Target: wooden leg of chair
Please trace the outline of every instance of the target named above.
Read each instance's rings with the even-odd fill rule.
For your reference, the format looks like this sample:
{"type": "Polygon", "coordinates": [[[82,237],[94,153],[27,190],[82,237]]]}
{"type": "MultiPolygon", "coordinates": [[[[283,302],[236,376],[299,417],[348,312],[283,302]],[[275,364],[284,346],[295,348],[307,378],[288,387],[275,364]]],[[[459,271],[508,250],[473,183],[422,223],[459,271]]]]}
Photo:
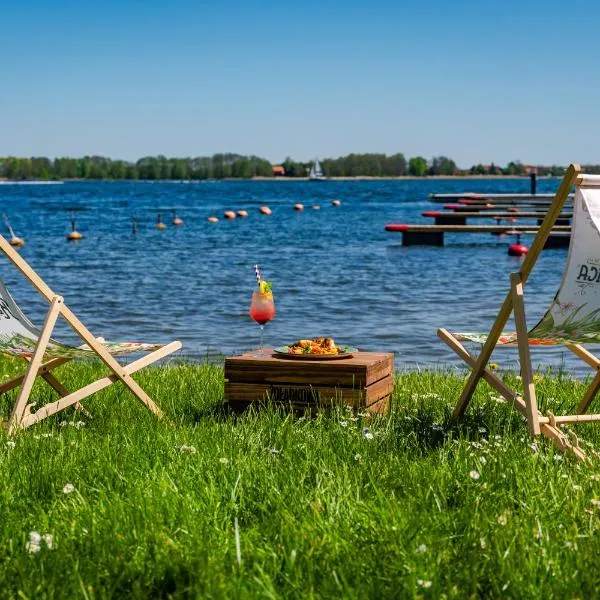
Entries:
{"type": "MultiPolygon", "coordinates": [[[[61,308],[61,314],[66,321],[81,338],[131,391],[148,409],[159,417],[164,416],[161,410],[131,376],[123,366],[114,358],[103,344],[96,339],[67,306],[63,305],[61,308]]],[[[172,342],[172,344],[177,344],[182,345],[178,342],[172,342]]]]}
{"type": "MultiPolygon", "coordinates": [[[[484,369],[482,376],[489,385],[490,385],[512,404],[520,413],[526,416],[527,410],[525,403],[521,397],[513,390],[508,387],[497,375],[488,369],[484,369]]],[[[585,455],[579,447],[572,446],[568,438],[558,427],[546,423],[542,423],[540,428],[542,433],[547,437],[562,451],[570,451],[579,460],[585,460],[585,455]]],[[[476,358],[470,354],[462,344],[450,333],[444,329],[438,329],[438,336],[447,343],[450,348],[472,368],[476,363],[476,358]]],[[[543,416],[538,413],[538,417],[543,416]]]]}
{"type": "Polygon", "coordinates": [[[521,374],[524,394],[524,398],[527,410],[528,429],[532,435],[540,435],[540,425],[538,419],[539,414],[537,406],[536,394],[528,342],[528,332],[526,322],[523,294],[523,285],[519,274],[512,274],[511,279],[515,320],[519,353],[521,368],[521,374]]]}
{"type": "Polygon", "coordinates": [[[454,418],[460,418],[464,413],[470,401],[478,383],[495,347],[505,325],[512,311],[513,305],[511,291],[506,296],[494,323],[472,370],[458,402],[453,413],[454,418]]]}
{"type": "MultiPolygon", "coordinates": [[[[4,384],[0,385],[0,394],[7,392],[19,386],[23,381],[26,375],[26,372],[5,382],[4,384]]],[[[42,364],[38,372],[41,373],[47,372],[71,360],[70,358],[55,358],[43,364],[42,364]]],[[[31,361],[25,359],[28,364],[31,361]]]]}
{"type": "Polygon", "coordinates": [[[600,387],[600,370],[595,376],[587,390],[585,394],[583,399],[577,407],[576,414],[582,414],[586,412],[590,404],[596,395],[600,387]]]}
{"type": "MultiPolygon", "coordinates": [[[[521,414],[526,415],[526,409],[525,404],[521,396],[507,385],[500,378],[487,368],[485,368],[482,374],[482,378],[497,391],[517,409],[521,414]]],[[[451,333],[444,329],[438,329],[437,334],[450,348],[472,368],[476,363],[477,359],[467,351],[467,350],[451,333]]]]}
{"type": "MultiPolygon", "coordinates": [[[[27,427],[44,419],[72,405],[120,380],[117,374],[114,373],[104,378],[89,384],[78,390],[53,403],[48,404],[42,407],[34,413],[24,416],[22,423],[22,427],[27,427]]],[[[180,342],[173,342],[123,367],[126,372],[130,375],[179,349],[181,346],[180,342]]]]}
{"type": "Polygon", "coordinates": [[[34,382],[38,374],[44,355],[45,350],[58,317],[63,300],[61,296],[55,296],[52,301],[37,343],[22,384],[20,392],[10,418],[8,426],[9,434],[12,434],[20,426],[34,382]]]}
{"type": "Polygon", "coordinates": [[[568,343],[564,345],[567,348],[588,364],[591,368],[596,369],[600,369],[600,361],[597,357],[584,347],[579,344],[572,344],[568,343]]]}
{"type": "Polygon", "coordinates": [[[5,393],[19,386],[23,381],[26,375],[26,372],[12,379],[5,382],[4,384],[0,385],[0,394],[5,393]]]}
{"type": "MultiPolygon", "coordinates": [[[[62,397],[68,396],[70,392],[51,372],[45,372],[40,374],[46,382],[62,397]]],[[[91,416],[80,403],[76,403],[74,407],[76,411],[81,412],[87,416],[91,416]]]]}

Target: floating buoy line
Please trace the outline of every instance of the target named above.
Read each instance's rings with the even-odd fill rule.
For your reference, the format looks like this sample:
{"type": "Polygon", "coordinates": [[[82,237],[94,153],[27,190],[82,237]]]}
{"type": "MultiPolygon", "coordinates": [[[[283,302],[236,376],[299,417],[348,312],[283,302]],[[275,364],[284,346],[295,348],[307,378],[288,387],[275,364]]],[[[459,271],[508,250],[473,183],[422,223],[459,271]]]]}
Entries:
{"type": "MultiPolygon", "coordinates": [[[[21,247],[25,245],[25,239],[16,235],[12,227],[6,214],[2,215],[4,224],[9,234],[9,243],[14,247],[21,247]]],[[[71,210],[71,230],[66,235],[67,241],[77,241],[81,240],[85,237],[77,228],[77,224],[75,214],[75,210],[84,210],[80,208],[75,208],[71,210]]],[[[247,218],[251,215],[247,209],[238,209],[236,210],[225,210],[223,213],[223,219],[234,221],[238,218],[243,219],[247,218]]],[[[170,209],[172,216],[171,224],[178,227],[183,225],[184,221],[177,213],[176,209],[170,209]]],[[[167,229],[167,225],[163,220],[163,212],[158,212],[156,220],[156,229],[160,231],[167,229]]],[[[134,213],[131,217],[131,235],[136,236],[139,231],[139,221],[134,213]]],[[[270,216],[273,212],[271,208],[267,205],[263,205],[258,208],[258,212],[264,216],[270,216]]],[[[218,223],[221,219],[215,215],[210,215],[205,220],[210,223],[218,223]]],[[[300,212],[304,210],[305,205],[301,203],[296,203],[292,206],[295,211],[300,212]]],[[[330,202],[332,206],[339,207],[341,203],[340,199],[335,199],[330,202]]],[[[312,204],[311,208],[317,212],[321,209],[321,204],[312,204]]]]}

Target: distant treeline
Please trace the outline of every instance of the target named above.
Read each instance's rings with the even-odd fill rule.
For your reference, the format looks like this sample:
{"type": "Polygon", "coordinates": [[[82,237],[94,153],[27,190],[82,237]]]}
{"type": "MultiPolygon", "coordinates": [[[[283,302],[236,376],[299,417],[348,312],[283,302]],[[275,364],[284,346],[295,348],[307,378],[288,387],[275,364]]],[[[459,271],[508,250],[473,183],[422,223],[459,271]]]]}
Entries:
{"type": "MultiPolygon", "coordinates": [[[[294,161],[289,157],[279,165],[272,165],[268,160],[258,157],[227,153],[207,157],[185,158],[168,158],[162,155],[142,158],[135,162],[115,160],[100,156],[86,156],[82,158],[62,158],[50,159],[42,157],[23,158],[19,157],[0,158],[0,178],[15,180],[110,179],[115,180],[200,180],[205,179],[271,177],[283,175],[290,177],[306,177],[312,163],[294,161]]],[[[505,167],[479,164],[467,169],[460,169],[452,159],[442,156],[429,159],[419,156],[406,159],[402,153],[390,155],[372,154],[351,154],[337,158],[327,158],[320,161],[324,174],[328,177],[357,177],[362,176],[379,177],[459,175],[528,175],[532,166],[511,160],[505,167]]],[[[566,167],[554,165],[550,166],[536,166],[538,175],[563,175],[566,167]]],[[[590,173],[600,173],[600,165],[586,165],[584,171],[590,173]]]]}

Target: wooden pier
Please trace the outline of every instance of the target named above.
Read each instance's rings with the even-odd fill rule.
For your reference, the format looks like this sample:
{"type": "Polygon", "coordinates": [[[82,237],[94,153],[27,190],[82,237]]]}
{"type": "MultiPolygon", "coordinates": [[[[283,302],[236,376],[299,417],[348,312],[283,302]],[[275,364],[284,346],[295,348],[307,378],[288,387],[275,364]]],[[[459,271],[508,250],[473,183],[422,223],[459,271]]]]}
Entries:
{"type": "MultiPolygon", "coordinates": [[[[546,212],[518,212],[466,211],[452,212],[430,211],[425,211],[420,214],[428,218],[434,218],[435,225],[465,225],[468,219],[492,219],[497,221],[504,220],[514,222],[518,219],[536,219],[539,226],[545,217],[546,212]]],[[[557,225],[569,225],[572,218],[572,213],[561,213],[557,219],[557,225]]]]}
{"type": "MultiPolygon", "coordinates": [[[[479,204],[450,203],[443,206],[444,210],[450,210],[454,212],[483,211],[504,211],[518,213],[522,211],[537,211],[543,214],[546,214],[548,206],[536,204],[520,204],[518,205],[493,203],[479,204]]],[[[565,205],[565,210],[572,210],[572,205],[565,205]]]]}
{"type": "MultiPolygon", "coordinates": [[[[541,226],[556,194],[537,194],[536,184],[537,174],[534,168],[529,175],[531,182],[530,193],[478,193],[470,192],[430,194],[430,201],[444,204],[445,211],[431,210],[422,212],[420,216],[434,219],[434,225],[422,224],[390,224],[385,227],[386,231],[402,233],[402,246],[423,245],[444,246],[444,236],[449,233],[481,233],[499,235],[517,236],[517,244],[509,247],[509,255],[513,249],[515,255],[523,255],[528,249],[520,244],[518,254],[515,248],[519,244],[518,235],[535,235],[541,226]],[[484,219],[493,220],[497,224],[467,224],[467,219],[484,219]],[[523,220],[534,220],[538,223],[523,224],[523,220]]],[[[573,214],[572,200],[573,193],[566,198],[564,205],[546,242],[544,248],[562,248],[569,247],[573,214]]]]}
{"type": "MultiPolygon", "coordinates": [[[[397,224],[390,224],[385,226],[386,231],[402,233],[402,246],[425,245],[436,246],[440,247],[444,246],[444,236],[448,233],[484,233],[500,235],[535,235],[540,228],[533,225],[423,225],[397,224]]],[[[568,247],[570,239],[571,226],[557,225],[552,230],[545,247],[549,248],[568,247]]]]}
{"type": "MultiPolygon", "coordinates": [[[[443,203],[452,201],[467,200],[484,203],[487,202],[502,201],[503,203],[516,204],[527,202],[533,202],[538,201],[549,204],[555,195],[553,194],[533,194],[529,193],[525,194],[505,193],[491,193],[479,194],[468,192],[460,193],[429,194],[431,201],[438,203],[443,203]]],[[[572,199],[572,194],[567,198],[572,199]]]]}

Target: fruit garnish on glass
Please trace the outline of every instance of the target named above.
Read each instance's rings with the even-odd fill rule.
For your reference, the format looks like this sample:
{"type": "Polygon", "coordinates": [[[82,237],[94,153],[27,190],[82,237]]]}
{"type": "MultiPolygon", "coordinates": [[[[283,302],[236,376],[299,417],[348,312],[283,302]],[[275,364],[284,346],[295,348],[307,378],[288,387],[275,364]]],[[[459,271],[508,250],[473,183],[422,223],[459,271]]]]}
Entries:
{"type": "Polygon", "coordinates": [[[263,280],[259,270],[258,265],[254,265],[257,279],[258,287],[252,294],[251,303],[249,313],[253,320],[259,324],[260,328],[260,344],[258,353],[254,356],[263,357],[270,356],[263,349],[263,332],[265,324],[274,318],[275,314],[275,307],[271,283],[267,281],[263,280]]]}

